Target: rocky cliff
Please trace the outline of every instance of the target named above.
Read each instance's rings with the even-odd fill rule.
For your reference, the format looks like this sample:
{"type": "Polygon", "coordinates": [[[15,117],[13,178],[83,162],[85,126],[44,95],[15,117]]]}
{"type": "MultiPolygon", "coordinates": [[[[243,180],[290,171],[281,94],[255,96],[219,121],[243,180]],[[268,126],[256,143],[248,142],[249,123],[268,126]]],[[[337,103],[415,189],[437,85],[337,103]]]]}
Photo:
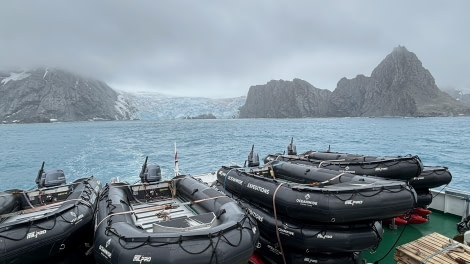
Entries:
{"type": "Polygon", "coordinates": [[[464,91],[451,88],[448,88],[444,90],[444,91],[455,99],[467,105],[470,105],[470,92],[468,91],[464,91]]]}
{"type": "Polygon", "coordinates": [[[470,107],[456,100],[438,88],[433,77],[428,70],[423,67],[421,62],[414,53],[408,51],[405,47],[399,46],[394,49],[373,71],[370,77],[359,75],[352,79],[342,78],[334,91],[330,93],[316,88],[304,81],[296,80],[292,82],[278,81],[272,81],[267,84],[250,87],[245,105],[240,110],[240,117],[244,118],[267,117],[322,117],[326,116],[341,117],[398,116],[445,116],[470,115],[470,107]],[[302,85],[295,85],[295,83],[302,83],[302,85]]]}
{"type": "Polygon", "coordinates": [[[307,82],[299,79],[295,79],[292,81],[271,81],[264,85],[258,85],[250,87],[245,104],[239,110],[239,118],[286,118],[290,117],[294,118],[311,117],[325,117],[328,113],[328,102],[331,91],[316,88],[307,82]]]}
{"type": "Polygon", "coordinates": [[[3,123],[18,122],[26,123],[31,122],[72,121],[101,120],[128,120],[135,109],[120,98],[118,93],[103,82],[79,76],[62,70],[42,68],[30,71],[0,73],[0,119],[3,123]]]}

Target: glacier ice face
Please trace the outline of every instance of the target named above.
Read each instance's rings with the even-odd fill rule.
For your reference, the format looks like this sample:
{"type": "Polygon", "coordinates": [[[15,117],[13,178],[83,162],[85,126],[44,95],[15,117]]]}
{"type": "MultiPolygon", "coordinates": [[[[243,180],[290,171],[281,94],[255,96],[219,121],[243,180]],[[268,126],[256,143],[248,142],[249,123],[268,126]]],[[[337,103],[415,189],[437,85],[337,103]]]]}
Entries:
{"type": "Polygon", "coordinates": [[[183,119],[189,117],[193,117],[206,114],[212,114],[218,119],[229,119],[238,117],[238,109],[245,103],[246,97],[244,96],[240,97],[219,99],[199,97],[173,97],[157,93],[145,92],[147,93],[138,93],[120,92],[122,97],[137,109],[133,117],[134,119],[147,120],[183,119]]]}

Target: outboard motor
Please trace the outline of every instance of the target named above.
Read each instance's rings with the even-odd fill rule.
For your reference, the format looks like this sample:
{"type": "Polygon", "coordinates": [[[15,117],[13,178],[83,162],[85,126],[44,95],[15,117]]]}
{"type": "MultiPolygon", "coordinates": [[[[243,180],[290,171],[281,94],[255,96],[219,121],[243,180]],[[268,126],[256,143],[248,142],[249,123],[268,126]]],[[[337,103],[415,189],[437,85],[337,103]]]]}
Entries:
{"type": "Polygon", "coordinates": [[[38,188],[42,188],[53,187],[66,184],[66,179],[63,170],[59,169],[54,169],[46,172],[43,172],[41,176],[38,184],[38,188]]]}
{"type": "Polygon", "coordinates": [[[159,165],[155,164],[151,164],[149,165],[148,165],[145,172],[144,173],[143,181],[141,182],[156,182],[161,181],[161,169],[159,165]]]}
{"type": "Polygon", "coordinates": [[[144,183],[154,182],[161,181],[161,169],[159,165],[155,164],[153,164],[147,165],[148,157],[149,156],[147,156],[142,167],[139,177],[141,178],[141,182],[144,183]]]}
{"type": "Polygon", "coordinates": [[[292,136],[291,143],[288,145],[287,150],[287,155],[297,155],[296,147],[293,143],[293,138],[292,136]]]}
{"type": "Polygon", "coordinates": [[[259,166],[260,162],[259,163],[259,158],[258,153],[255,153],[254,150],[254,145],[253,143],[252,149],[248,156],[248,167],[255,167],[259,166]]]}

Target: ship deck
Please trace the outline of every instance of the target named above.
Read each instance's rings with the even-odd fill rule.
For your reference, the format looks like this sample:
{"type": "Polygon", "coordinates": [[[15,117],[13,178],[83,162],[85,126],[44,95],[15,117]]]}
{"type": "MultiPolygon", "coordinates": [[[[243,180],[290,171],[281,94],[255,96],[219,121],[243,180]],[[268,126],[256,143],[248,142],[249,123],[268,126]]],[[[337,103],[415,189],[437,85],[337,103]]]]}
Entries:
{"type": "Polygon", "coordinates": [[[367,263],[373,263],[378,260],[385,264],[396,263],[393,257],[397,246],[405,244],[418,239],[422,237],[436,232],[449,238],[452,238],[459,233],[456,228],[457,223],[461,221],[461,217],[451,214],[435,210],[432,210],[432,212],[429,216],[428,222],[421,224],[411,224],[400,226],[395,230],[384,226],[385,233],[381,242],[378,248],[375,252],[364,252],[364,259],[366,259],[367,263]]]}
{"type": "MultiPolygon", "coordinates": [[[[388,264],[397,263],[394,259],[394,254],[398,246],[414,241],[418,239],[436,232],[451,239],[458,234],[457,225],[462,219],[461,215],[466,215],[470,211],[469,200],[470,194],[465,192],[463,197],[466,197],[466,203],[463,202],[459,193],[455,198],[451,190],[449,197],[442,190],[432,190],[434,199],[429,209],[433,212],[429,216],[428,222],[420,224],[411,224],[400,226],[393,228],[384,225],[384,233],[383,238],[375,252],[363,252],[363,257],[366,263],[376,263],[388,264]],[[462,214],[462,203],[466,205],[462,214]]],[[[193,176],[209,184],[216,180],[215,172],[193,176]]]]}

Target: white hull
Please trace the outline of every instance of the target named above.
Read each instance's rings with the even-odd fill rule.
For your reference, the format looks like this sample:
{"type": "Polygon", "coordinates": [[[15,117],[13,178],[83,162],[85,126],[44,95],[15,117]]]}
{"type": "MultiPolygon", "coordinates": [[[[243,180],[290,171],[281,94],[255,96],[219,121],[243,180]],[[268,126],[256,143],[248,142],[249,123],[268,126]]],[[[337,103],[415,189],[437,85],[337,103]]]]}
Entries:
{"type": "Polygon", "coordinates": [[[462,217],[462,219],[469,215],[470,215],[470,192],[455,189],[447,188],[445,190],[437,189],[432,189],[431,192],[433,196],[432,202],[429,206],[429,208],[456,215],[462,217]]]}

